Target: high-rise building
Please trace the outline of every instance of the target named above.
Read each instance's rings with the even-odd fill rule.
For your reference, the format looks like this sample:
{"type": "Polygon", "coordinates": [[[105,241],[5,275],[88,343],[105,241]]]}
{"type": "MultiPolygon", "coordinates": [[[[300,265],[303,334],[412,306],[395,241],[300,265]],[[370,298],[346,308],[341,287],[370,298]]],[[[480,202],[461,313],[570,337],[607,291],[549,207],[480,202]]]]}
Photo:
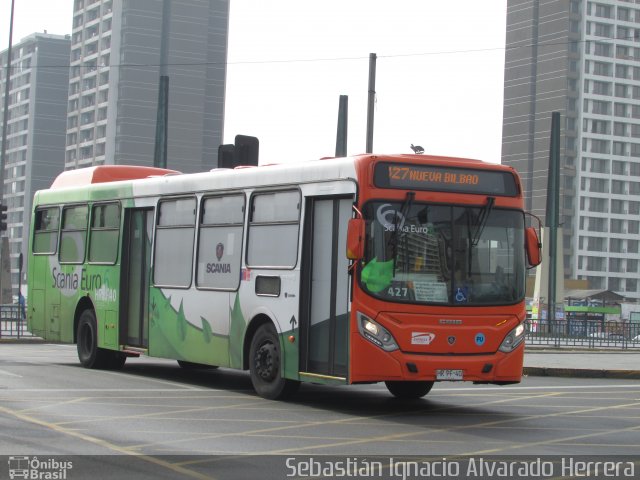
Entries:
{"type": "Polygon", "coordinates": [[[68,103],[65,169],[106,164],[153,165],[154,159],[160,76],[169,76],[168,108],[167,167],[186,172],[203,171],[217,166],[217,149],[222,142],[227,49],[229,0],[75,0],[72,30],[71,65],[68,103]]]}
{"type": "MultiPolygon", "coordinates": [[[[62,171],[64,165],[67,94],[69,83],[69,72],[68,68],[70,45],[70,37],[43,33],[34,33],[12,46],[9,95],[3,195],[3,203],[8,206],[7,218],[9,246],[11,258],[12,284],[17,287],[19,279],[18,258],[20,253],[26,254],[28,247],[30,216],[33,195],[37,190],[49,187],[53,178],[62,171]]],[[[4,106],[5,83],[7,79],[7,50],[0,52],[0,104],[4,106]]]]}
{"type": "Polygon", "coordinates": [[[561,115],[560,221],[563,231],[565,278],[588,279],[589,288],[612,290],[626,297],[640,298],[639,272],[640,248],[640,62],[640,0],[564,0],[554,1],[532,0],[508,0],[505,69],[502,163],[516,167],[522,176],[529,211],[544,218],[546,201],[551,113],[557,110],[561,115]]]}

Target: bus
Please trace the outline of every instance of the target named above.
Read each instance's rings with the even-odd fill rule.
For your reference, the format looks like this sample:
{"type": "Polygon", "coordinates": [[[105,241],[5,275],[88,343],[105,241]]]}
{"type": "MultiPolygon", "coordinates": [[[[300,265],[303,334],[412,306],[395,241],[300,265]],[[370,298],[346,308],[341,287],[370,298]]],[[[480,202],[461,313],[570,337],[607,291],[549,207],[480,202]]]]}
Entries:
{"type": "Polygon", "coordinates": [[[291,164],[242,167],[189,174],[149,167],[99,166],[61,172],[49,189],[35,192],[28,261],[28,327],[33,334],[53,342],[76,343],[80,365],[92,369],[121,369],[127,358],[143,355],[176,360],[183,369],[224,367],[247,370],[256,393],[268,399],[287,398],[303,382],[336,385],[384,382],[394,397],[422,398],[437,381],[508,384],[520,382],[523,368],[526,269],[540,262],[539,228],[528,226],[519,176],[511,167],[474,160],[423,155],[364,155],[291,164]]]}

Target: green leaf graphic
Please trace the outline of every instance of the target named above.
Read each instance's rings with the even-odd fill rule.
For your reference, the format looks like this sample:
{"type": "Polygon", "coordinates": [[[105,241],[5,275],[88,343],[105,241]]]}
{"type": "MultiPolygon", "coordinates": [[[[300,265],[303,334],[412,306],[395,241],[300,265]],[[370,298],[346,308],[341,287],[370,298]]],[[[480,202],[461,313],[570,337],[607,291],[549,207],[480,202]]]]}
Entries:
{"type": "Polygon", "coordinates": [[[233,308],[230,312],[231,319],[229,344],[230,366],[236,368],[242,368],[242,340],[246,327],[246,323],[241,310],[238,293],[236,295],[233,308]]]}
{"type": "Polygon", "coordinates": [[[210,324],[209,323],[204,317],[201,317],[202,327],[202,331],[204,339],[206,343],[210,343],[213,335],[210,324]]]}
{"type": "Polygon", "coordinates": [[[181,301],[178,313],[177,320],[177,329],[179,338],[183,341],[185,340],[187,332],[187,327],[188,327],[186,318],[184,312],[183,306],[183,302],[181,301]]]}

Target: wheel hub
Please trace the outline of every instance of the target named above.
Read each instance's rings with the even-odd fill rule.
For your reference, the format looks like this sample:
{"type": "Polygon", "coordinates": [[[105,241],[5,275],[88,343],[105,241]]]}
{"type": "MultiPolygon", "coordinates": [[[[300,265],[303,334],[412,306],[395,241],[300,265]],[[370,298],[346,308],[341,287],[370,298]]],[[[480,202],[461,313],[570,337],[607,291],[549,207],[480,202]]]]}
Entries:
{"type": "Polygon", "coordinates": [[[277,364],[277,354],[274,344],[268,343],[261,346],[256,353],[255,360],[256,373],[265,381],[271,381],[276,377],[278,365],[277,364]]]}

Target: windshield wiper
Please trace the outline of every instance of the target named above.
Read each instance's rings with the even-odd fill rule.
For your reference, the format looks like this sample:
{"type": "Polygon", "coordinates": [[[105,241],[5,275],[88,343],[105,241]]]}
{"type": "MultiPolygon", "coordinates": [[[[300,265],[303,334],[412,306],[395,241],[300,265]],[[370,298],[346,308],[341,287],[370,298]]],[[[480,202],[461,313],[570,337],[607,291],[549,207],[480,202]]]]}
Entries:
{"type": "Polygon", "coordinates": [[[487,202],[482,208],[479,213],[477,219],[475,226],[476,229],[473,235],[471,245],[475,247],[478,244],[491,211],[495,202],[495,197],[488,197],[487,202]]]}

